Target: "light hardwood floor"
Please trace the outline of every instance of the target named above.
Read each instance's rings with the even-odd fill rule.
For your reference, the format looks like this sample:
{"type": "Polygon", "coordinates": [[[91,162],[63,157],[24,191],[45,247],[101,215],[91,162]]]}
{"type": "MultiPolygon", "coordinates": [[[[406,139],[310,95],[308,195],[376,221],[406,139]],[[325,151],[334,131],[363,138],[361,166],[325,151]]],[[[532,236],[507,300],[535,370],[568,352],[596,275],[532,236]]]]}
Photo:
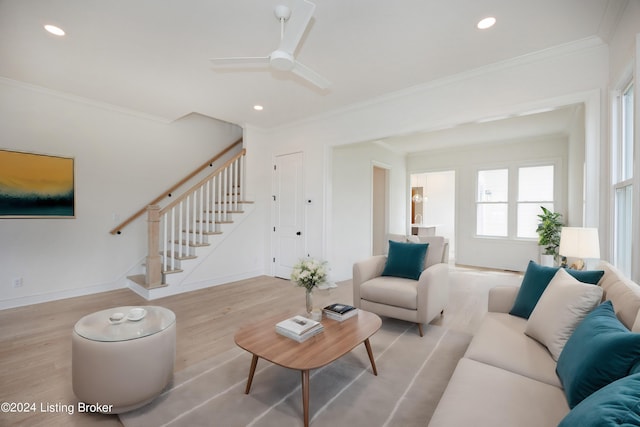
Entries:
{"type": "MultiPolygon", "coordinates": [[[[234,347],[233,335],[240,325],[258,317],[276,314],[286,309],[304,308],[304,291],[285,280],[263,276],[152,301],[147,301],[126,289],[0,311],[0,402],[36,403],[36,411],[29,413],[0,413],[0,426],[120,426],[117,416],[61,412],[41,412],[41,404],[76,407],[77,400],[72,392],[71,379],[71,332],[75,323],[84,315],[100,310],[123,305],[161,305],[174,311],[177,319],[177,342],[175,371],[181,370],[234,347]]],[[[443,316],[431,323],[473,334],[486,309],[488,289],[497,285],[520,283],[520,275],[451,267],[450,302],[443,316]]],[[[351,282],[341,282],[336,290],[315,294],[316,305],[325,305],[336,301],[352,303],[351,282]]]]}

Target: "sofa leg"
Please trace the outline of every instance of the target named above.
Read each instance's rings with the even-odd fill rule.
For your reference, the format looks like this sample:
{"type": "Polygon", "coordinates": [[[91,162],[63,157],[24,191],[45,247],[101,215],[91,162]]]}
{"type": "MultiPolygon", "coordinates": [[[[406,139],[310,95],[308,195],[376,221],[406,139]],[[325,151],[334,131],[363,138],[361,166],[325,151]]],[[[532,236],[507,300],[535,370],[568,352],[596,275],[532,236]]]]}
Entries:
{"type": "Polygon", "coordinates": [[[423,337],[423,332],[422,325],[421,323],[417,323],[419,333],[420,337],[423,337]]]}
{"type": "Polygon", "coordinates": [[[444,309],[442,309],[440,314],[442,317],[444,313],[444,309]]]}

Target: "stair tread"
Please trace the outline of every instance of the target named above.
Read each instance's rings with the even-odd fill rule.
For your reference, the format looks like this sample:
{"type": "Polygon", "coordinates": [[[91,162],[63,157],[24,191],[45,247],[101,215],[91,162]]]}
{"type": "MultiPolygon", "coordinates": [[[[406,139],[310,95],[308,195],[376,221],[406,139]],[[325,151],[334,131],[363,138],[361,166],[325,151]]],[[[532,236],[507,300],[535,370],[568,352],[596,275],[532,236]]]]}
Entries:
{"type": "Polygon", "coordinates": [[[168,257],[173,258],[177,260],[184,260],[195,259],[198,257],[195,255],[187,255],[189,254],[178,255],[178,253],[177,252],[167,251],[166,254],[161,252],[161,255],[164,255],[168,257]]]}

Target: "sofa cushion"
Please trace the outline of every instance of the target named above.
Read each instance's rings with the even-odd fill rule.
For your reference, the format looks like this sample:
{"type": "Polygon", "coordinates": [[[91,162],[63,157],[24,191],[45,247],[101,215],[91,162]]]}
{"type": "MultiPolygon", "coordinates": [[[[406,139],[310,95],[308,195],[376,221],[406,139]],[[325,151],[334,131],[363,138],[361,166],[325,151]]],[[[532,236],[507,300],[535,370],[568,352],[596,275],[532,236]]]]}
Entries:
{"type": "Polygon", "coordinates": [[[611,300],[616,314],[622,323],[629,329],[635,332],[640,332],[640,317],[638,314],[640,310],[640,286],[627,278],[612,265],[602,260],[598,268],[604,270],[605,274],[602,279],[600,285],[604,291],[604,299],[611,300]]]}
{"type": "Polygon", "coordinates": [[[562,387],[556,372],[556,364],[545,346],[525,335],[527,320],[505,313],[487,313],[466,352],[465,357],[516,373],[557,387],[562,387]]]}
{"type": "Polygon", "coordinates": [[[530,316],[524,333],[544,344],[556,361],[559,357],[566,342],[582,319],[600,303],[603,292],[602,288],[580,282],[563,269],[559,269],[543,293],[530,316]]]}
{"type": "Polygon", "coordinates": [[[399,277],[417,280],[424,269],[425,265],[425,260],[428,248],[428,244],[416,243],[411,243],[397,242],[389,240],[389,252],[382,276],[388,276],[399,277]]]}
{"type": "Polygon", "coordinates": [[[413,310],[417,310],[417,281],[403,278],[391,277],[377,277],[363,283],[360,287],[360,297],[365,300],[404,308],[413,310]]]}
{"type": "Polygon", "coordinates": [[[472,426],[477,427],[515,426],[524,427],[556,426],[569,411],[562,389],[507,371],[463,357],[459,362],[449,383],[429,423],[430,427],[472,426]]]}
{"type": "MultiPolygon", "coordinates": [[[[521,286],[513,306],[510,312],[510,314],[527,319],[530,315],[542,294],[557,271],[560,267],[550,267],[542,266],[532,261],[530,261],[522,281],[521,286]]],[[[597,284],[605,272],[600,270],[594,271],[583,271],[567,269],[565,270],[578,280],[585,283],[597,284]]]]}
{"type": "Polygon", "coordinates": [[[570,407],[573,408],[588,396],[610,383],[629,374],[630,370],[640,359],[640,334],[631,332],[617,319],[611,301],[605,301],[584,318],[567,342],[558,360],[557,371],[563,385],[570,407]]]}
{"type": "Polygon", "coordinates": [[[592,427],[619,426],[623,425],[634,426],[640,425],[640,373],[622,378],[606,386],[587,397],[570,411],[568,415],[560,422],[559,427],[592,427]]]}

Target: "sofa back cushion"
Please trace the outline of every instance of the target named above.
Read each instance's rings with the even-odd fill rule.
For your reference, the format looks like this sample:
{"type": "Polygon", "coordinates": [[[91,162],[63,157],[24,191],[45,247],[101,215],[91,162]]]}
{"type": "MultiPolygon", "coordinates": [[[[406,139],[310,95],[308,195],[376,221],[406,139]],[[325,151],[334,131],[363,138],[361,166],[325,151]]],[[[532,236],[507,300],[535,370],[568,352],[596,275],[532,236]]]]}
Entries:
{"type": "Polygon", "coordinates": [[[598,267],[599,271],[604,269],[605,273],[599,283],[604,292],[603,298],[612,302],[616,314],[619,320],[629,329],[635,332],[640,332],[640,319],[638,319],[638,313],[640,310],[640,286],[629,279],[625,278],[622,273],[606,261],[601,261],[598,267]]]}
{"type": "Polygon", "coordinates": [[[425,268],[427,268],[438,263],[443,262],[443,253],[445,245],[445,241],[444,237],[440,236],[420,236],[418,240],[422,243],[426,243],[429,245],[425,262],[425,268]]]}

